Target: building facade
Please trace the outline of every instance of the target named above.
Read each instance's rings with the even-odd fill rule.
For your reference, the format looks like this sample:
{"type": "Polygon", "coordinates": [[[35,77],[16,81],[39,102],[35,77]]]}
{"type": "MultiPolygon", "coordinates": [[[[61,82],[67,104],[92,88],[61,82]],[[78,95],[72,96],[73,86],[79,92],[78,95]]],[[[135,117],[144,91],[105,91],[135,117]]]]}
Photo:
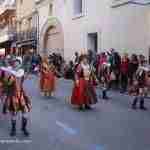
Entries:
{"type": "Polygon", "coordinates": [[[16,38],[16,13],[15,0],[9,0],[11,1],[6,0],[2,0],[1,2],[0,0],[0,21],[1,19],[0,24],[0,50],[5,50],[2,52],[5,52],[7,54],[13,52],[15,52],[15,48],[16,48],[15,44],[16,38]]]}
{"type": "Polygon", "coordinates": [[[22,55],[28,51],[36,51],[37,47],[37,13],[35,9],[35,0],[16,0],[17,24],[17,41],[16,43],[18,51],[19,54],[22,55]]]}
{"type": "Polygon", "coordinates": [[[81,53],[85,53],[89,49],[98,52],[104,51],[113,48],[122,53],[126,52],[131,53],[143,54],[147,57],[149,53],[150,41],[150,18],[149,3],[143,0],[142,1],[136,0],[131,1],[125,0],[67,0],[36,0],[36,9],[38,10],[39,20],[39,50],[41,54],[45,53],[58,52],[62,54],[67,60],[71,59],[75,51],[79,51],[81,53]]]}

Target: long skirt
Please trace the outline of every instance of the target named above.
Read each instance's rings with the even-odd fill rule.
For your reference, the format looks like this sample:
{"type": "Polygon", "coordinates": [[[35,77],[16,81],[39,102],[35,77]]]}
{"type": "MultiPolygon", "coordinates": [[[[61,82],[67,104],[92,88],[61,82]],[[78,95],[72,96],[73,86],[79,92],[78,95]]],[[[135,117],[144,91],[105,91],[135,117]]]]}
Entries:
{"type": "Polygon", "coordinates": [[[44,77],[42,72],[40,75],[40,82],[39,80],[40,84],[39,84],[41,92],[43,92],[43,85],[44,79],[43,81],[44,77]]]}
{"type": "Polygon", "coordinates": [[[86,104],[90,105],[98,103],[97,102],[97,98],[96,93],[94,87],[92,83],[82,78],[80,79],[79,80],[78,86],[76,83],[75,83],[72,94],[71,100],[71,104],[79,106],[86,104]]]}
{"type": "Polygon", "coordinates": [[[41,83],[42,87],[41,85],[42,88],[42,91],[45,92],[50,92],[48,93],[54,92],[55,88],[56,79],[55,76],[53,72],[51,72],[43,74],[43,78],[41,79],[42,85],[41,83]]]}

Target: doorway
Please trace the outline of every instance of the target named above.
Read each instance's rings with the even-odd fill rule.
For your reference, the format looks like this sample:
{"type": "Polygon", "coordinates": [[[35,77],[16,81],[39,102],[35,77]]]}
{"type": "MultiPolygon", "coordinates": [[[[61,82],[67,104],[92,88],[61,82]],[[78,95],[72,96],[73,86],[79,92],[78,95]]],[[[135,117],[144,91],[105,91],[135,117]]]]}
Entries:
{"type": "Polygon", "coordinates": [[[96,52],[97,54],[98,50],[98,33],[96,32],[94,33],[88,33],[88,49],[94,51],[92,52],[96,52]]]}

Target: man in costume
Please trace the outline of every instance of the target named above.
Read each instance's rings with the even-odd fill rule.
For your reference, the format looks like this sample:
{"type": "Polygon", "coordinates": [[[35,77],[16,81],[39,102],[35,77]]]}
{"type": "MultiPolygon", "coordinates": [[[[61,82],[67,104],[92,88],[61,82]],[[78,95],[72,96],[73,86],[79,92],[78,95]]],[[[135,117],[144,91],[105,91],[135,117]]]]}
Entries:
{"type": "MultiPolygon", "coordinates": [[[[5,114],[8,112],[10,113],[11,117],[11,129],[10,136],[15,136],[16,134],[16,118],[19,112],[23,113],[22,114],[22,125],[21,129],[25,136],[29,136],[29,133],[27,129],[28,117],[28,113],[30,112],[31,108],[31,102],[29,98],[26,94],[23,88],[23,79],[22,81],[23,76],[22,72],[15,73],[15,71],[10,71],[11,72],[6,72],[9,74],[5,81],[5,85],[4,83],[5,89],[5,93],[6,97],[4,101],[3,109],[3,113],[5,114]]],[[[10,70],[6,70],[8,71],[10,70]]]]}
{"type": "Polygon", "coordinates": [[[91,108],[90,105],[98,103],[97,102],[97,98],[96,93],[94,88],[93,83],[91,80],[91,69],[86,56],[81,56],[80,61],[76,69],[75,78],[75,82],[73,90],[71,99],[71,103],[74,105],[76,105],[80,108],[78,109],[83,109],[83,106],[85,109],[89,109],[91,108]]]}

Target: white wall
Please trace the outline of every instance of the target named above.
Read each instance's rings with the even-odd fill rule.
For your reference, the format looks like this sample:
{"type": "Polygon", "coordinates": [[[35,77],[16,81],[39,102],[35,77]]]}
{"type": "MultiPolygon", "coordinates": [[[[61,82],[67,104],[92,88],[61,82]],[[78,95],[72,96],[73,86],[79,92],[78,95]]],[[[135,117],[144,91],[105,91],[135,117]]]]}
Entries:
{"type": "MultiPolygon", "coordinates": [[[[149,40],[150,38],[150,14],[148,11],[149,8],[147,7],[133,5],[125,6],[118,8],[110,8],[111,2],[110,0],[84,0],[85,8],[85,16],[77,19],[73,19],[73,0],[54,0],[54,15],[58,18],[62,25],[64,32],[64,40],[65,56],[67,59],[71,59],[75,51],[84,52],[87,48],[88,44],[87,33],[98,32],[98,47],[99,51],[106,49],[112,48],[112,47],[116,49],[121,52],[125,52],[134,53],[132,52],[141,53],[147,55],[150,44],[149,40]]],[[[48,5],[44,5],[40,10],[41,17],[40,18],[40,28],[42,28],[43,24],[46,22],[48,14],[48,5]]]]}

